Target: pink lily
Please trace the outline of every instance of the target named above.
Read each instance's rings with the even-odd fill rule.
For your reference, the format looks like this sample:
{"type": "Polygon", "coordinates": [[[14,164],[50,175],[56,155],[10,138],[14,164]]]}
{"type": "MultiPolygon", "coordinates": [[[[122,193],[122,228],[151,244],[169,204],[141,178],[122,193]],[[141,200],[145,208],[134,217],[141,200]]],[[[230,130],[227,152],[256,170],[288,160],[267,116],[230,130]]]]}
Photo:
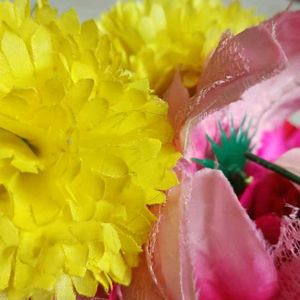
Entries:
{"type": "MultiPolygon", "coordinates": [[[[137,270],[131,286],[124,290],[124,299],[217,300],[235,300],[300,299],[299,277],[300,259],[300,221],[285,219],[282,225],[280,238],[275,247],[270,248],[255,225],[241,205],[230,184],[220,171],[205,169],[197,171],[190,161],[191,157],[208,157],[210,150],[205,134],[214,137],[218,132],[216,120],[226,124],[233,115],[236,126],[240,123],[242,118],[248,114],[252,121],[253,140],[258,150],[263,132],[279,125],[296,109],[300,107],[300,34],[300,12],[285,12],[256,27],[251,28],[234,37],[227,33],[211,57],[199,81],[198,91],[194,97],[190,98],[177,77],[165,96],[170,104],[170,117],[178,134],[176,142],[184,154],[184,160],[179,163],[177,169],[181,179],[181,184],[169,191],[167,204],[159,209],[157,224],[153,230],[146,252],[145,260],[137,270]]],[[[278,161],[293,172],[300,173],[300,149],[295,149],[278,161]]]]}

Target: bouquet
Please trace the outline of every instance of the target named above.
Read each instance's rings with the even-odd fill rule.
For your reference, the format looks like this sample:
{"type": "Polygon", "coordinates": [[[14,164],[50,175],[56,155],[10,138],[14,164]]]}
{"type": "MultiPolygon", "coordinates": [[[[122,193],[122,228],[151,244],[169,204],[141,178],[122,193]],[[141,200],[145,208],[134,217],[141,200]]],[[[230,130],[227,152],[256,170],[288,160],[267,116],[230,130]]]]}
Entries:
{"type": "Polygon", "coordinates": [[[98,19],[81,22],[73,9],[61,14],[45,0],[39,0],[34,6],[28,0],[0,1],[0,299],[15,300],[78,300],[89,299],[160,300],[239,300],[300,299],[300,293],[300,154],[300,133],[297,113],[300,107],[300,12],[287,10],[267,19],[241,7],[237,1],[225,6],[220,0],[152,0],[119,2],[98,19]]]}

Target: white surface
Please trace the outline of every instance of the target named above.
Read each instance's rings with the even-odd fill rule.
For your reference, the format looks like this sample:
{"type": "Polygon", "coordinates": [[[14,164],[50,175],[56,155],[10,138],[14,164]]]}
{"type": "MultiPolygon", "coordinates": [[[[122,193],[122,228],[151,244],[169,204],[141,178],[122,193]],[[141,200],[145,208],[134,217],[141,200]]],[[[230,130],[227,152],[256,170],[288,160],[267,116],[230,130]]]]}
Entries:
{"type": "Polygon", "coordinates": [[[67,10],[71,8],[75,8],[79,14],[82,20],[84,20],[98,17],[102,11],[106,10],[116,2],[117,1],[111,0],[49,0],[49,2],[53,4],[56,7],[62,12],[67,10]]]}
{"type": "MultiPolygon", "coordinates": [[[[60,11],[64,11],[72,7],[73,7],[78,11],[80,16],[82,20],[98,17],[101,12],[102,11],[107,9],[117,1],[114,0],[49,0],[54,6],[58,7],[60,11]]],[[[288,6],[289,2],[288,0],[241,0],[245,7],[254,7],[260,13],[270,16],[278,12],[284,10],[288,6]]],[[[300,10],[300,5],[298,1],[294,1],[293,9],[299,8],[300,10]]],[[[227,3],[230,3],[231,0],[223,0],[227,3]]]]}

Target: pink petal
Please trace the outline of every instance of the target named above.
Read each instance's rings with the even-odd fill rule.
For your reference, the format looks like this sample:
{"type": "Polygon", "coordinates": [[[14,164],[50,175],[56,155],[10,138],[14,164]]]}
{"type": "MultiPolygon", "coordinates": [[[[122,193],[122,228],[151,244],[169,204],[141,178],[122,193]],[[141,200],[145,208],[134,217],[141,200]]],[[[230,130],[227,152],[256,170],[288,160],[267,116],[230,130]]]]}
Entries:
{"type": "Polygon", "coordinates": [[[300,23],[300,11],[293,12],[291,11],[287,11],[279,14],[270,20],[266,22],[267,29],[268,27],[271,32],[276,32],[276,37],[279,42],[282,46],[285,52],[288,57],[292,57],[294,55],[299,53],[300,49],[300,37],[299,33],[300,23]]]}
{"type": "Polygon", "coordinates": [[[230,185],[221,172],[207,169],[195,174],[189,188],[185,191],[186,183],[181,189],[186,192],[181,196],[186,206],[184,223],[188,237],[186,246],[194,266],[194,272],[201,298],[214,300],[221,299],[233,299],[254,300],[271,299],[277,291],[277,278],[276,271],[270,257],[265,249],[262,241],[258,236],[254,225],[241,206],[230,185]]]}
{"type": "Polygon", "coordinates": [[[245,108],[243,111],[248,110],[248,114],[253,122],[253,128],[255,131],[255,135],[252,142],[255,144],[256,148],[260,148],[262,138],[261,138],[265,131],[272,130],[278,126],[294,112],[300,107],[300,74],[299,70],[300,64],[300,55],[299,59],[294,61],[286,70],[270,79],[255,86],[244,93],[242,100],[237,103],[231,113],[236,113],[237,110],[241,111],[243,104],[245,108]],[[256,105],[251,107],[251,103],[253,103],[253,99],[259,99],[259,103],[256,105]]]}
{"type": "MultiPolygon", "coordinates": [[[[300,21],[300,12],[288,12],[274,18],[265,23],[247,30],[234,37],[226,35],[212,56],[200,80],[199,91],[187,104],[184,110],[178,112],[176,127],[177,131],[186,123],[180,134],[182,148],[186,154],[186,158],[190,158],[195,152],[197,148],[194,141],[193,132],[197,130],[199,140],[204,139],[205,133],[214,134],[215,129],[213,124],[218,120],[228,122],[229,118],[234,118],[235,124],[239,125],[242,118],[247,114],[252,121],[253,130],[256,134],[253,141],[259,148],[259,141],[262,131],[273,128],[281,122],[300,105],[300,74],[299,70],[300,64],[300,54],[298,44],[299,38],[292,26],[300,21]],[[287,30],[291,30],[292,34],[285,39],[283,34],[287,30]],[[208,133],[205,128],[211,128],[208,133]],[[277,40],[277,31],[280,36],[277,40]],[[234,102],[240,97],[240,101],[234,102]],[[278,72],[285,67],[284,71],[278,72]],[[195,124],[199,125],[196,129],[195,124]]],[[[205,150],[206,145],[204,140],[203,146],[205,150]]]]}
{"type": "Polygon", "coordinates": [[[300,176],[300,148],[295,148],[290,150],[281,156],[275,163],[285,168],[291,172],[299,176],[300,176]]]}
{"type": "Polygon", "coordinates": [[[181,80],[180,73],[176,72],[173,80],[171,84],[165,93],[163,97],[169,104],[169,118],[173,126],[176,127],[176,124],[180,121],[176,119],[181,115],[177,112],[182,112],[185,108],[185,106],[189,99],[189,95],[188,91],[184,86],[181,80]]]}
{"type": "Polygon", "coordinates": [[[261,26],[257,26],[248,29],[233,37],[229,34],[225,35],[209,61],[200,79],[199,92],[193,100],[188,113],[190,118],[202,113],[218,109],[238,98],[246,88],[262,80],[264,76],[268,76],[283,67],[285,62],[285,56],[281,48],[267,30],[261,26]]]}
{"type": "Polygon", "coordinates": [[[131,284],[127,287],[122,287],[122,300],[165,300],[162,296],[151,278],[146,260],[144,253],[140,258],[139,266],[133,271],[133,278],[131,284]]]}
{"type": "Polygon", "coordinates": [[[163,208],[148,249],[148,262],[155,282],[157,282],[166,299],[175,300],[199,300],[199,292],[201,298],[206,300],[231,299],[259,300],[270,299],[277,291],[277,282],[276,271],[270,257],[264,247],[264,242],[259,237],[254,225],[241,206],[230,185],[220,171],[206,169],[198,172],[191,178],[183,181],[179,187],[174,188],[168,196],[168,201],[163,208]]]}
{"type": "MultiPolygon", "coordinates": [[[[187,104],[184,110],[177,113],[175,117],[177,122],[175,127],[178,131],[187,120],[186,126],[190,126],[191,121],[195,122],[206,114],[216,110],[238,99],[243,92],[250,86],[272,75],[284,66],[286,58],[280,46],[270,33],[263,26],[250,28],[233,37],[229,34],[224,35],[223,39],[211,57],[200,79],[199,91],[187,104]]],[[[173,103],[170,103],[171,108],[173,103]]]]}
{"type": "MultiPolygon", "coordinates": [[[[280,157],[283,153],[287,151],[288,146],[287,143],[287,139],[284,133],[284,126],[279,126],[273,130],[265,132],[262,136],[260,144],[261,144],[260,148],[257,151],[257,155],[267,160],[272,161],[273,161],[280,157]]],[[[299,141],[300,143],[300,138],[299,141]]]]}
{"type": "Polygon", "coordinates": [[[208,115],[191,130],[189,136],[190,137],[188,145],[189,147],[185,149],[185,155],[186,159],[193,157],[203,158],[205,154],[203,149],[209,147],[208,141],[204,139],[206,134],[214,137],[218,131],[217,122],[219,121],[224,125],[228,124],[233,117],[236,128],[238,128],[241,121],[246,115],[251,122],[251,134],[253,134],[252,143],[255,147],[255,150],[261,147],[262,136],[267,130],[272,130],[278,126],[300,107],[300,54],[297,58],[293,58],[293,63],[288,65],[286,69],[277,75],[248,89],[242,96],[241,100],[234,102],[215,112],[208,115]],[[203,147],[199,147],[198,141],[201,141],[203,147]]]}
{"type": "Polygon", "coordinates": [[[288,121],[284,121],[284,122],[272,130],[264,132],[262,135],[260,148],[257,151],[257,155],[265,159],[270,161],[274,161],[280,157],[284,153],[293,148],[300,147],[300,128],[293,125],[288,121]]]}
{"type": "Polygon", "coordinates": [[[181,225],[182,213],[182,200],[180,197],[181,190],[179,185],[168,192],[168,202],[162,207],[157,224],[154,228],[151,240],[148,246],[147,257],[148,255],[148,263],[154,280],[158,285],[165,299],[177,300],[186,299],[193,300],[195,295],[193,289],[190,279],[192,275],[192,270],[188,261],[187,252],[182,250],[181,247],[180,240],[183,234],[181,225]]]}

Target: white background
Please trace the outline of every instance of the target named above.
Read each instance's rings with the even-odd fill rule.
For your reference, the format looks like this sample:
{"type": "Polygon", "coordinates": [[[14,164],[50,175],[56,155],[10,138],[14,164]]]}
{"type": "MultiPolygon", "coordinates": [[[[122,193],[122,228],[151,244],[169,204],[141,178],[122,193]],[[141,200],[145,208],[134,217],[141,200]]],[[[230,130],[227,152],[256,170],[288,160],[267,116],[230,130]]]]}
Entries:
{"type": "MultiPolygon", "coordinates": [[[[104,10],[109,8],[117,0],[49,0],[54,6],[58,7],[60,11],[64,11],[70,7],[74,7],[78,11],[81,18],[83,20],[90,18],[94,18],[99,16],[100,12],[104,10]]],[[[241,0],[245,7],[255,7],[258,12],[268,16],[270,16],[277,12],[284,10],[288,5],[290,1],[286,0],[241,0]]],[[[294,9],[299,8],[300,10],[300,5],[299,1],[294,1],[295,3],[293,6],[294,9]]],[[[230,3],[230,0],[224,0],[225,3],[230,3]]]]}

